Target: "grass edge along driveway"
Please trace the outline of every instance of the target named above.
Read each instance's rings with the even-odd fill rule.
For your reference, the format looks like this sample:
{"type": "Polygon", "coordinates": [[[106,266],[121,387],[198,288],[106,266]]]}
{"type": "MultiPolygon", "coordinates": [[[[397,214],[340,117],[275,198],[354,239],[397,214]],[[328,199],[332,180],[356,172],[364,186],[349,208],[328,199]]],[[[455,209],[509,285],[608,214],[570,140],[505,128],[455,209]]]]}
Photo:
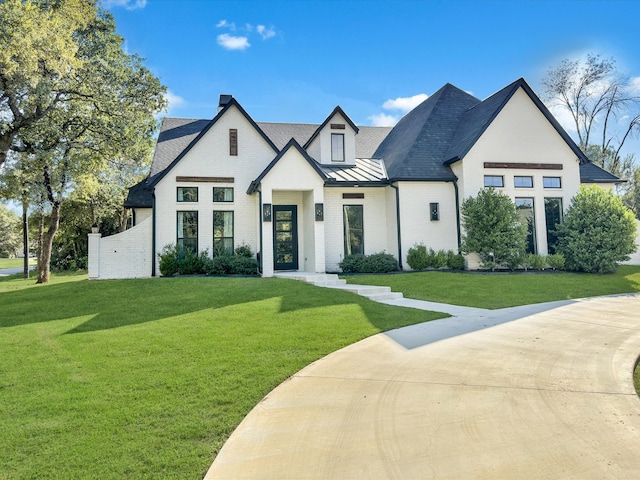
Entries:
{"type": "Polygon", "coordinates": [[[247,413],[273,388],[311,362],[349,344],[382,331],[439,318],[447,315],[384,305],[347,292],[314,287],[301,282],[279,279],[198,277],[88,282],[83,275],[54,276],[51,285],[37,285],[18,276],[0,278],[0,426],[0,479],[131,478],[202,479],[217,451],[247,413]]]}
{"type": "Polygon", "coordinates": [[[624,265],[618,267],[617,272],[610,274],[592,274],[561,272],[528,272],[524,273],[458,272],[438,271],[412,272],[384,275],[343,275],[348,283],[371,285],[389,286],[394,291],[403,293],[406,298],[481,308],[495,309],[560,300],[564,300],[622,293],[636,293],[640,291],[640,265],[624,265]]]}

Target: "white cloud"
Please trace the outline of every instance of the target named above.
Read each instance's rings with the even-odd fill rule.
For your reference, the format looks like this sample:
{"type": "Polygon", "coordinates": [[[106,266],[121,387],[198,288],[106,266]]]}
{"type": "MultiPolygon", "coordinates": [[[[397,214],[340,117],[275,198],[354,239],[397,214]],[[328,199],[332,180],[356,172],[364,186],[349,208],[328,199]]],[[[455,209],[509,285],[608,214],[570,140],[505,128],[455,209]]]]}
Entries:
{"type": "Polygon", "coordinates": [[[147,0],[104,0],[103,3],[104,8],[108,9],[116,7],[123,7],[129,10],[143,9],[146,6],[147,0]]]}
{"type": "Polygon", "coordinates": [[[261,35],[263,40],[266,40],[275,36],[276,35],[276,31],[273,27],[267,28],[266,26],[262,25],[257,25],[256,29],[257,33],[261,35]]]}
{"type": "Polygon", "coordinates": [[[640,76],[638,77],[632,77],[629,82],[630,89],[632,93],[640,95],[640,76]]]}
{"type": "Polygon", "coordinates": [[[167,90],[166,97],[166,99],[168,103],[168,108],[166,108],[170,111],[173,108],[182,106],[186,104],[186,102],[184,98],[176,94],[169,90],[167,90]]]}
{"type": "Polygon", "coordinates": [[[389,115],[384,113],[373,115],[367,117],[371,122],[372,126],[393,126],[400,120],[400,116],[389,115]]]}
{"type": "Polygon", "coordinates": [[[227,19],[222,19],[216,24],[216,28],[227,28],[232,31],[236,31],[236,27],[235,23],[231,22],[231,23],[226,20],[227,19]]]}
{"type": "Polygon", "coordinates": [[[225,33],[217,36],[217,41],[219,45],[228,50],[244,50],[252,45],[248,41],[247,37],[241,36],[233,36],[225,33]]]}
{"type": "Polygon", "coordinates": [[[409,97],[399,97],[395,99],[390,99],[384,102],[382,108],[386,110],[399,110],[405,113],[411,110],[423,102],[428,98],[428,95],[422,93],[409,97]]]}
{"type": "Polygon", "coordinates": [[[561,105],[551,105],[547,104],[547,107],[552,114],[565,130],[569,133],[575,135],[577,132],[573,118],[571,114],[567,108],[561,105]]]}

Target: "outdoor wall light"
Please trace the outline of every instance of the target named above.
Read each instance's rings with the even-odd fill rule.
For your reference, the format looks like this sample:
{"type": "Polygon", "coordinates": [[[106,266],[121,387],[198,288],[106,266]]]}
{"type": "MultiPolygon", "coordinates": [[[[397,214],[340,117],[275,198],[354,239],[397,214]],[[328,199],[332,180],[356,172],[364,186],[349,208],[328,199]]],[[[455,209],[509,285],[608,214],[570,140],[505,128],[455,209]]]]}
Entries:
{"type": "Polygon", "coordinates": [[[430,203],[430,217],[431,221],[438,221],[439,219],[439,203],[430,203]]]}
{"type": "Polygon", "coordinates": [[[263,222],[271,222],[272,216],[272,205],[269,203],[264,203],[262,209],[263,222]]]}
{"type": "Polygon", "coordinates": [[[318,221],[323,221],[324,213],[324,208],[323,203],[316,203],[315,206],[315,220],[318,221]]]}

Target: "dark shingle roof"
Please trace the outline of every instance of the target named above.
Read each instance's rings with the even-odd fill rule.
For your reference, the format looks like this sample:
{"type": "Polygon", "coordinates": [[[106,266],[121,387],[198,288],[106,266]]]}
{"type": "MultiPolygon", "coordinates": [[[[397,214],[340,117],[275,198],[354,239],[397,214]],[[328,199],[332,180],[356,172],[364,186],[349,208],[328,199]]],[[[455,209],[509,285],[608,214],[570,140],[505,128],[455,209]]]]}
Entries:
{"type": "Polygon", "coordinates": [[[145,179],[139,183],[129,188],[127,198],[124,203],[124,208],[152,208],[153,205],[152,188],[145,179]]]}
{"type": "Polygon", "coordinates": [[[625,181],[605,170],[595,164],[589,162],[580,164],[580,179],[581,183],[623,183],[625,181]]]}
{"type": "Polygon", "coordinates": [[[377,149],[373,156],[377,158],[383,158],[390,178],[394,180],[454,180],[455,176],[449,167],[444,165],[445,157],[463,115],[467,110],[480,103],[478,99],[448,83],[417,107],[402,118],[377,149]]]}
{"type": "Polygon", "coordinates": [[[210,120],[202,120],[175,118],[166,117],[162,121],[149,176],[152,177],[166,169],[204,129],[210,122],[210,120]]]}

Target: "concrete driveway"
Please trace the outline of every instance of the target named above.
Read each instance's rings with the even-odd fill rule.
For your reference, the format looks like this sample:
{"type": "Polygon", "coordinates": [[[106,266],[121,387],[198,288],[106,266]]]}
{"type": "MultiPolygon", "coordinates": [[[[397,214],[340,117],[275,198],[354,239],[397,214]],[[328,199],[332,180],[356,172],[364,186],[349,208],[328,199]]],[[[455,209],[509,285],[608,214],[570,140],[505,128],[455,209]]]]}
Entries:
{"type": "Polygon", "coordinates": [[[640,400],[634,390],[632,372],[640,351],[640,295],[629,295],[576,301],[488,328],[448,338],[430,336],[427,323],[371,337],[315,362],[272,391],[246,418],[229,439],[208,472],[206,479],[533,479],[632,479],[640,477],[640,400]]]}

